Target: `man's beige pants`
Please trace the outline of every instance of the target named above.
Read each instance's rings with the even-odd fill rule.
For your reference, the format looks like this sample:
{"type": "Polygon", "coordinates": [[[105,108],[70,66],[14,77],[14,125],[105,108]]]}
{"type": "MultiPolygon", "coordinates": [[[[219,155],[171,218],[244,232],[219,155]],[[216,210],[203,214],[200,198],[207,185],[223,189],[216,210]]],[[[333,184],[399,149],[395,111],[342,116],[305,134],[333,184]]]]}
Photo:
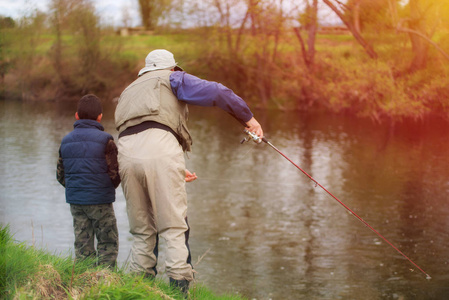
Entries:
{"type": "Polygon", "coordinates": [[[136,134],[121,137],[118,141],[118,151],[119,171],[121,178],[121,183],[126,200],[130,229],[133,239],[130,261],[130,271],[156,275],[158,237],[163,238],[166,242],[166,274],[176,280],[193,280],[193,275],[188,244],[188,232],[189,228],[186,220],[187,206],[187,199],[185,187],[185,160],[182,148],[172,133],[161,129],[151,128],[136,134]]]}

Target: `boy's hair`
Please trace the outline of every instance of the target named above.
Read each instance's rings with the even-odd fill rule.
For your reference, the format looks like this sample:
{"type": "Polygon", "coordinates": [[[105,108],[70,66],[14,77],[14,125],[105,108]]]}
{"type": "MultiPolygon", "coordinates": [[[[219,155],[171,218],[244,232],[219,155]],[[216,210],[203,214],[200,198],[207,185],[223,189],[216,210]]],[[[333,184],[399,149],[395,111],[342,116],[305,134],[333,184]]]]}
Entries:
{"type": "Polygon", "coordinates": [[[102,112],[102,107],[100,99],[96,96],[92,94],[89,94],[84,96],[79,100],[78,105],[77,111],[79,119],[86,119],[97,120],[98,116],[103,113],[102,112]]]}

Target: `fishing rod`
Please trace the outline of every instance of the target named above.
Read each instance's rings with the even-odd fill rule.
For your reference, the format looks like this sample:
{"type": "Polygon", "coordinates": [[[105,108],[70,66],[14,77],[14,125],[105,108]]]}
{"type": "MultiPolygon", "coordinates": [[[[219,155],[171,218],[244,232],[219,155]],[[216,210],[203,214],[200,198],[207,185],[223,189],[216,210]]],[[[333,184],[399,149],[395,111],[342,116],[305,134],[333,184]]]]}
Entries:
{"type": "Polygon", "coordinates": [[[328,194],[337,201],[347,210],[367,227],[375,233],[394,249],[411,263],[424,274],[426,275],[426,279],[430,280],[431,276],[428,274],[420,267],[401,251],[395,246],[387,239],[370,225],[363,219],[352,210],[317,181],[305,171],[301,167],[296,164],[269,141],[264,137],[260,137],[256,135],[256,134],[245,129],[244,131],[248,136],[243,139],[240,143],[242,144],[251,140],[258,144],[264,142],[267,144],[286,159],[304,174],[312,181],[315,183],[315,186],[318,186],[324,190],[328,194]]]}

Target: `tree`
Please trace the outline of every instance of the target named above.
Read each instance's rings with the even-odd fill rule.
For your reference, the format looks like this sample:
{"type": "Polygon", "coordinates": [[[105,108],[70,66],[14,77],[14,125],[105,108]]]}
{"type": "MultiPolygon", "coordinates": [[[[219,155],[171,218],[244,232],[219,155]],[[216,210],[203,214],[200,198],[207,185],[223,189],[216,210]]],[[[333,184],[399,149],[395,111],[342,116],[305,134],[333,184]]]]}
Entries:
{"type": "Polygon", "coordinates": [[[125,28],[131,27],[132,21],[132,19],[130,13],[130,9],[128,5],[123,5],[121,9],[122,11],[122,23],[125,28]]]}
{"type": "Polygon", "coordinates": [[[16,25],[14,20],[10,17],[6,17],[0,16],[0,29],[7,28],[14,28],[16,25]]]}
{"type": "Polygon", "coordinates": [[[449,5],[438,0],[409,0],[405,10],[408,11],[408,17],[399,19],[398,15],[397,6],[393,0],[390,1],[389,5],[395,29],[399,32],[408,33],[412,47],[413,54],[413,58],[410,64],[409,71],[412,72],[425,68],[427,64],[429,45],[431,45],[437,49],[445,58],[449,60],[449,55],[436,43],[432,41],[432,37],[444,17],[441,13],[445,9],[449,10],[449,5]]]}
{"type": "Polygon", "coordinates": [[[3,30],[6,30],[6,28],[11,28],[15,27],[15,22],[10,18],[0,17],[0,79],[1,77],[0,84],[0,97],[3,97],[4,91],[4,79],[10,67],[10,63],[9,58],[7,54],[7,48],[9,47],[10,41],[6,34],[4,34],[3,30]]]}
{"type": "Polygon", "coordinates": [[[302,26],[307,32],[308,36],[307,43],[307,48],[300,31],[297,27],[294,27],[294,31],[300,43],[304,61],[306,65],[309,69],[313,66],[314,62],[315,50],[315,43],[316,35],[318,24],[318,0],[313,0],[311,5],[308,0],[306,2],[306,9],[302,17],[302,26]]]}
{"type": "Polygon", "coordinates": [[[100,84],[101,79],[97,74],[98,68],[101,58],[101,37],[99,25],[99,19],[95,12],[93,4],[88,0],[52,0],[50,7],[52,16],[51,21],[56,37],[55,41],[50,52],[51,61],[61,83],[61,88],[60,92],[66,95],[86,93],[93,89],[100,84]],[[69,47],[62,37],[64,33],[69,33],[73,38],[73,42],[69,47]]]}
{"type": "Polygon", "coordinates": [[[40,61],[36,50],[39,46],[45,28],[46,18],[45,14],[36,9],[30,9],[24,16],[17,20],[16,26],[7,30],[5,33],[6,40],[1,39],[6,43],[1,46],[8,46],[2,52],[2,75],[13,72],[17,75],[17,79],[13,83],[16,87],[19,93],[12,97],[18,96],[24,99],[31,99],[35,90],[35,86],[32,81],[37,71],[40,61]]]}
{"type": "Polygon", "coordinates": [[[157,26],[159,20],[163,14],[171,9],[172,0],[138,0],[139,6],[139,10],[143,26],[144,26],[146,30],[154,30],[157,26]]]}
{"type": "Polygon", "coordinates": [[[297,97],[297,108],[303,109],[312,106],[317,99],[317,98],[314,94],[314,90],[316,87],[315,73],[316,75],[315,57],[316,51],[315,46],[316,36],[318,28],[318,0],[313,0],[311,1],[307,0],[305,8],[303,12],[299,14],[299,19],[300,27],[293,27],[294,32],[300,43],[302,57],[305,64],[307,72],[302,73],[301,90],[302,97],[297,97]],[[303,39],[301,31],[305,31],[307,35],[307,42],[303,39]]]}
{"type": "Polygon", "coordinates": [[[235,1],[230,2],[228,1],[214,0],[214,5],[218,12],[219,16],[219,24],[221,29],[224,34],[228,52],[231,57],[235,52],[233,48],[232,35],[231,12],[232,7],[235,5],[235,1]]]}
{"type": "MultiPolygon", "coordinates": [[[[410,17],[408,21],[409,28],[408,32],[409,34],[413,52],[414,53],[414,57],[410,67],[410,71],[413,71],[421,69],[425,67],[427,63],[428,49],[428,44],[420,35],[430,39],[433,33],[429,32],[426,23],[425,8],[422,3],[418,0],[409,0],[410,13],[410,17]]],[[[402,28],[403,32],[406,29],[402,28]]]]}
{"type": "MultiPolygon", "coordinates": [[[[388,12],[389,2],[392,0],[348,0],[345,6],[345,15],[349,21],[350,20],[354,27],[357,32],[360,33],[365,30],[373,30],[378,31],[381,29],[391,28],[391,24],[388,12]]],[[[393,0],[393,2],[398,2],[398,0],[393,0]]]]}
{"type": "Polygon", "coordinates": [[[376,59],[377,59],[378,56],[371,45],[363,38],[361,34],[357,31],[352,22],[345,17],[345,11],[348,9],[347,6],[343,5],[339,2],[338,2],[341,8],[340,10],[331,0],[323,0],[323,2],[333,10],[350,31],[359,44],[364,48],[366,52],[371,58],[376,59]]]}
{"type": "Polygon", "coordinates": [[[354,28],[359,34],[361,33],[360,10],[360,6],[361,0],[353,0],[352,11],[352,16],[354,28]]]}
{"type": "Polygon", "coordinates": [[[211,0],[210,2],[217,15],[212,37],[217,41],[217,47],[213,50],[208,49],[210,57],[214,57],[216,67],[219,60],[220,74],[226,78],[227,84],[241,92],[244,97],[258,98],[260,107],[267,107],[269,99],[271,99],[274,87],[277,83],[276,77],[280,77],[280,69],[276,64],[278,57],[278,50],[281,38],[284,33],[286,16],[283,7],[284,0],[211,0]]]}

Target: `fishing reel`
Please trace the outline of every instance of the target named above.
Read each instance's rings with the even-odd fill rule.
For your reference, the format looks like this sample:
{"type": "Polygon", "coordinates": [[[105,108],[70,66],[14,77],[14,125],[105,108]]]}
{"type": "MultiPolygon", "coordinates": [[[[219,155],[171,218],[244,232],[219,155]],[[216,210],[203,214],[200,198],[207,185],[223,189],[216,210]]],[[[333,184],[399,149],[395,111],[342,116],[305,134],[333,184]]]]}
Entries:
{"type": "Polygon", "coordinates": [[[249,142],[247,141],[253,140],[255,143],[260,144],[263,140],[264,139],[260,137],[255,134],[256,133],[251,132],[246,129],[244,131],[248,136],[242,139],[240,143],[243,144],[245,142],[249,142]]]}

